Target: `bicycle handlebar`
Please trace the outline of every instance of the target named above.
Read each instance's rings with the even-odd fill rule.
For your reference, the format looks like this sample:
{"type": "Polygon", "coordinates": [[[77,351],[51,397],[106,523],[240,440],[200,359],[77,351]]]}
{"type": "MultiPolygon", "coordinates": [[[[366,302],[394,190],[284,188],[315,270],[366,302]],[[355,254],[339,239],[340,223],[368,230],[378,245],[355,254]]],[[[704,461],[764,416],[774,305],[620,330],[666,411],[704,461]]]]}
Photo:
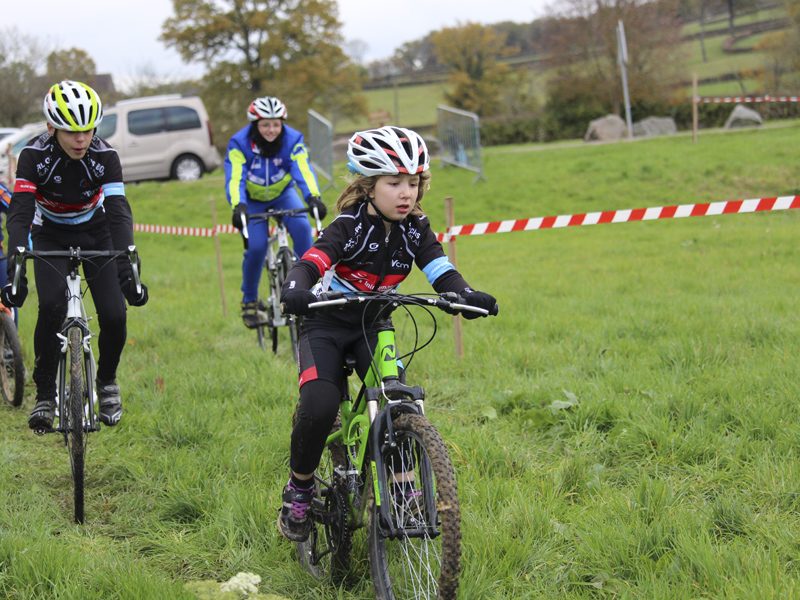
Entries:
{"type": "Polygon", "coordinates": [[[248,220],[252,220],[254,218],[267,220],[271,218],[276,219],[286,216],[292,216],[300,214],[309,213],[313,215],[316,223],[316,227],[318,232],[322,229],[322,224],[316,208],[304,207],[303,208],[285,209],[272,209],[259,213],[248,214],[246,213],[242,214],[242,235],[245,239],[249,239],[249,235],[247,225],[248,220]]]}
{"type": "Polygon", "coordinates": [[[25,271],[25,259],[68,258],[80,261],[96,258],[115,258],[123,255],[127,256],[131,264],[134,282],[136,286],[137,295],[141,293],[142,287],[139,270],[140,262],[136,245],[129,245],[125,251],[113,250],[83,250],[79,247],[72,247],[68,250],[39,251],[35,250],[29,250],[24,247],[17,247],[14,257],[14,274],[12,286],[12,294],[16,294],[20,279],[25,271]]]}
{"type": "Polygon", "coordinates": [[[308,308],[313,309],[351,304],[374,302],[381,302],[389,304],[402,305],[433,306],[443,311],[452,313],[471,312],[485,316],[490,315],[488,310],[465,304],[463,298],[452,292],[448,292],[437,296],[425,296],[381,293],[373,294],[363,292],[344,295],[338,292],[326,294],[326,299],[315,302],[309,303],[308,308]]]}

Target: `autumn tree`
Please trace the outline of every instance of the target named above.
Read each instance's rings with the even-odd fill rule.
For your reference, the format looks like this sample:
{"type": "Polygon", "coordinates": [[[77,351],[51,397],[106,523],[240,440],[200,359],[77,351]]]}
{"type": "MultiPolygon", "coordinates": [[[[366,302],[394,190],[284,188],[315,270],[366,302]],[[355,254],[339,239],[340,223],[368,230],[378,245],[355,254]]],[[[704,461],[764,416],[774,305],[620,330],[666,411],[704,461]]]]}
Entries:
{"type": "Polygon", "coordinates": [[[97,70],[95,62],[85,50],[73,47],[65,50],[56,50],[50,53],[46,59],[46,80],[55,82],[67,79],[80,81],[90,83],[96,74],[97,70]]]}
{"type": "Polygon", "coordinates": [[[757,49],[766,51],[767,57],[766,64],[761,76],[765,92],[774,94],[787,93],[796,94],[800,88],[800,0],[784,0],[789,21],[789,27],[780,31],[771,33],[764,37],[758,45],[757,49]]]}
{"type": "Polygon", "coordinates": [[[616,29],[619,20],[624,24],[628,50],[627,72],[631,99],[634,106],[664,106],[675,94],[675,84],[686,76],[684,58],[680,49],[680,24],[676,3],[670,0],[647,2],[640,0],[562,0],[563,11],[551,20],[548,41],[550,52],[548,60],[555,73],[548,89],[548,106],[554,118],[562,122],[595,117],[607,112],[621,114],[623,97],[618,60],[616,29]]]}
{"type": "Polygon", "coordinates": [[[15,28],[6,28],[0,31],[0,123],[4,126],[18,126],[31,121],[42,119],[41,100],[47,89],[37,80],[36,73],[44,61],[45,51],[36,39],[21,33],[15,28]]]}
{"type": "Polygon", "coordinates": [[[255,96],[276,95],[286,103],[290,121],[304,125],[306,108],[314,108],[335,118],[366,114],[366,101],[358,92],[361,88],[361,72],[344,54],[335,0],[173,0],[174,15],[163,23],[161,39],[169,46],[175,48],[186,61],[202,63],[208,68],[203,83],[203,96],[224,140],[241,126],[247,105],[255,96]]]}
{"type": "Polygon", "coordinates": [[[444,95],[448,103],[456,108],[471,111],[483,116],[495,115],[503,109],[500,99],[505,86],[509,84],[509,68],[497,59],[514,50],[505,45],[505,35],[496,33],[494,29],[475,23],[468,23],[457,27],[445,28],[433,33],[431,38],[438,61],[452,71],[449,80],[452,90],[444,95]]]}

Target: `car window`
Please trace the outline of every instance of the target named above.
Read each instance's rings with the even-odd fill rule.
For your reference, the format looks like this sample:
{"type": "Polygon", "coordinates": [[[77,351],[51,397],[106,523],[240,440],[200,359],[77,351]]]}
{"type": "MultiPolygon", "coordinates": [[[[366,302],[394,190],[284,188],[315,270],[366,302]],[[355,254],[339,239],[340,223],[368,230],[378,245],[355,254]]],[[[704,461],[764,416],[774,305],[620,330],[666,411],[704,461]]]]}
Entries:
{"type": "Polygon", "coordinates": [[[182,106],[165,107],[167,129],[170,131],[176,131],[199,128],[201,127],[201,121],[199,115],[194,109],[182,106]]]}
{"type": "Polygon", "coordinates": [[[100,124],[97,128],[96,135],[101,138],[105,139],[114,135],[116,131],[117,121],[117,115],[113,114],[106,114],[100,124]]]}
{"type": "Polygon", "coordinates": [[[162,108],[154,108],[152,109],[133,110],[128,115],[128,129],[132,134],[139,135],[147,135],[161,132],[166,130],[166,125],[162,108]]]}
{"type": "Polygon", "coordinates": [[[24,137],[16,142],[12,147],[12,153],[18,156],[21,151],[33,138],[37,137],[43,133],[42,131],[31,131],[24,137]]]}

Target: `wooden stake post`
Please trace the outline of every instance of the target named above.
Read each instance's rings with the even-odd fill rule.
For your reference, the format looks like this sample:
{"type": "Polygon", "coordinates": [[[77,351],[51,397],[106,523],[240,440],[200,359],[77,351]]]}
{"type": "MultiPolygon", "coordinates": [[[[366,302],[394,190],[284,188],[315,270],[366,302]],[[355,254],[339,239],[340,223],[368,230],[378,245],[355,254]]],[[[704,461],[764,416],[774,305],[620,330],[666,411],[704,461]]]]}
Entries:
{"type": "MultiPolygon", "coordinates": [[[[461,323],[460,315],[454,315],[453,320],[453,326],[456,357],[463,358],[463,347],[461,323]]],[[[455,224],[454,215],[454,199],[451,197],[445,197],[445,204],[447,229],[448,233],[455,224]]],[[[456,237],[447,237],[447,251],[450,262],[457,268],[456,247],[456,237]]]]}
{"type": "Polygon", "coordinates": [[[698,83],[697,74],[693,73],[692,94],[692,139],[693,143],[697,143],[698,125],[699,120],[698,111],[698,83]]]}

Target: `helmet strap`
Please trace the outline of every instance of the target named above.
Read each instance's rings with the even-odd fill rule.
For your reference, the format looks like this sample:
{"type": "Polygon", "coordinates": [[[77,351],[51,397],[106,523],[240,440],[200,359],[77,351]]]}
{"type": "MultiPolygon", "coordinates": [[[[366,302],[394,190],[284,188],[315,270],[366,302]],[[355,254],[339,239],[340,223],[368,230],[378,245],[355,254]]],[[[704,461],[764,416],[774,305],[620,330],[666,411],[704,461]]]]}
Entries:
{"type": "Polygon", "coordinates": [[[375,203],[373,198],[369,198],[368,201],[369,203],[383,221],[392,224],[398,222],[387,217],[380,211],[375,203]]]}

